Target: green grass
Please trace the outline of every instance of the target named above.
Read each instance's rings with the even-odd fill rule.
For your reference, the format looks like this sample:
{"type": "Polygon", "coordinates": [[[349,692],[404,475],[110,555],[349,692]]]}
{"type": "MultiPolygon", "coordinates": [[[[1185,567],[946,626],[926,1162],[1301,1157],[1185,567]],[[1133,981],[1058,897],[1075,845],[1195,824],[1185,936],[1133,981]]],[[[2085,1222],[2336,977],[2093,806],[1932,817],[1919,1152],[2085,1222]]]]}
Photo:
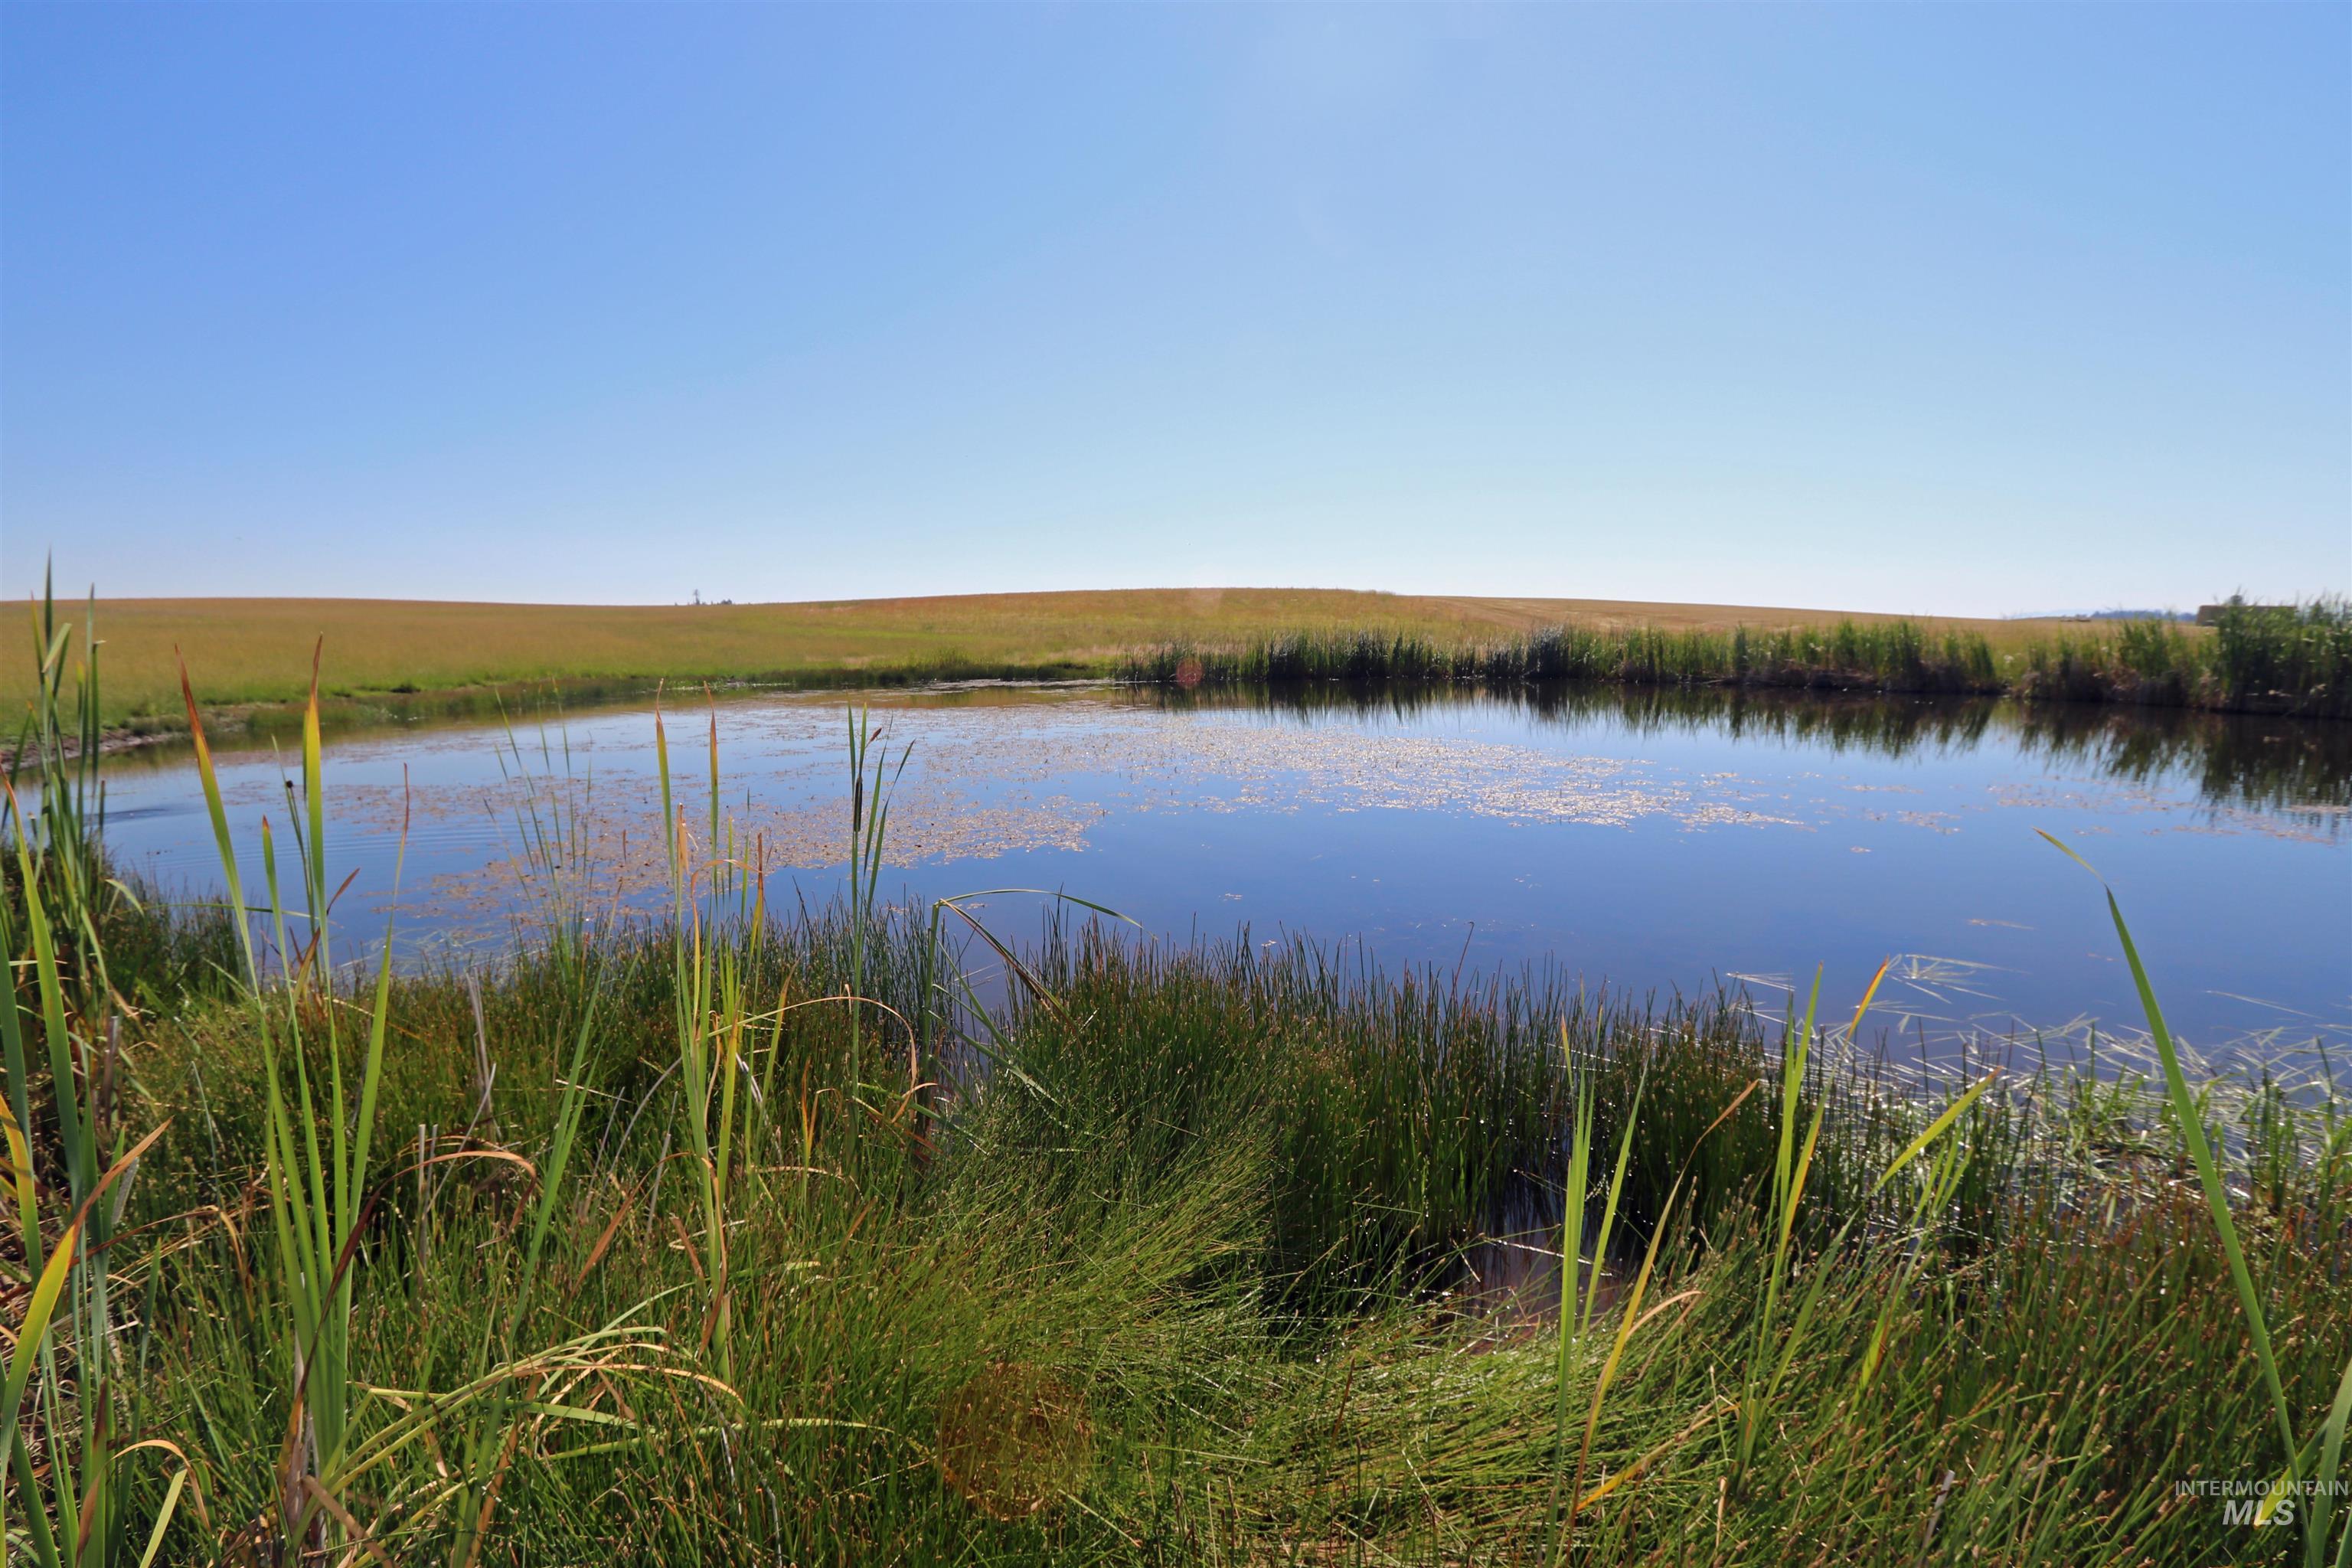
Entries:
{"type": "MultiPolygon", "coordinates": [[[[802,1007],[746,1062],[739,1148],[713,1267],[707,1192],[679,1131],[674,944],[656,931],[569,955],[525,954],[479,992],[457,973],[394,981],[380,1122],[425,1131],[387,1171],[350,1342],[369,1384],[421,1391],[467,1387],[486,1323],[502,1324],[491,1364],[526,1360],[624,1320],[660,1331],[605,1394],[554,1378],[544,1397],[631,1415],[625,1428],[510,1414],[521,1429],[487,1536],[492,1561],[1276,1561],[1304,1542],[1349,1560],[1539,1562],[1566,1398],[1571,1461],[1592,1425],[1582,1494],[1669,1447],[1576,1520],[1578,1561],[1880,1561],[1899,1546],[1931,1560],[2196,1561],[2266,1543],[2172,1496],[2177,1479],[2265,1473],[2283,1463],[2261,1374],[2203,1205],[2184,1195],[2157,1098],[2127,1089],[2080,1117],[2054,1081],[1972,1109],[1950,1145],[1970,1157],[1954,1190],[1871,1201],[1875,1177],[1959,1087],[1909,1094],[1812,1063],[1788,1114],[1778,1088],[1709,1122],[1785,1060],[1773,1032],[1715,1003],[1653,1014],[1525,987],[1336,973],[1311,950],[1140,954],[1078,932],[1038,956],[1059,1008],[1033,1000],[999,1020],[998,1070],[929,1121],[908,1113],[904,1067],[854,1075],[845,1011],[802,1007]],[[1657,1244],[1649,1321],[1604,1308],[1561,1363],[1540,1322],[1462,1305],[1458,1250],[1561,1173],[1574,1064],[1597,1107],[1595,1147],[1624,1150],[1620,1280],[1657,1244]],[[567,1082],[590,1089],[535,1289],[521,1266],[567,1082]],[[1783,1128],[1823,1127],[1799,1203],[1771,1204],[1783,1128]],[[1742,1465],[1736,1399],[1761,1342],[1771,1425],[1742,1465]],[[1003,1454],[955,1425],[996,1399],[1003,1454]],[[720,1268],[733,1315],[724,1375],[711,1282],[720,1268]],[[1596,1415],[1592,1396],[1621,1330],[1624,1352],[1596,1415]],[[1862,1352],[1883,1331],[1884,1366],[1861,1388],[1862,1352]]],[[[239,1270],[239,1246],[267,1253],[252,1175],[266,1138],[265,1068],[239,1007],[213,1004],[154,1026],[140,1058],[141,1102],[177,1115],[142,1174],[134,1221],[159,1226],[120,1268],[143,1297],[138,1434],[170,1435],[196,1452],[216,1531],[181,1519],[174,1548],[193,1561],[221,1552],[228,1521],[269,1521],[291,1384],[268,1275],[239,1270]]],[[[2280,1373],[2304,1432],[2326,1405],[2342,1344],[2311,1330],[2350,1311],[2343,1139],[2323,1158],[2305,1130],[2285,1175],[2240,1204],[2268,1315],[2284,1324],[2280,1373]]],[[[808,927],[729,939],[747,994],[771,999],[836,995],[851,964],[845,911],[808,927]]],[[[352,1510],[405,1562],[453,1556],[460,1530],[421,1449],[352,1510]]],[[[919,1005],[923,926],[898,919],[868,955],[874,994],[901,1015],[919,1005]]],[[[497,1465],[509,1427],[472,1440],[497,1465]]]]}
{"type": "MultiPolygon", "coordinates": [[[[16,1394],[5,1521],[10,1562],[475,1563],[2143,1563],[2345,1562],[2343,1515],[2254,1530],[2181,1482],[2340,1478],[2352,1302],[2352,1114],[2327,1079],[2190,1080],[2148,988],[2148,1070],[2098,1080],[2031,1066],[1941,1079],[1856,1051],[1869,976],[1826,976],[1815,1005],[1765,1018],[1730,996],[1641,1005],[1527,976],[1385,973],[1308,946],[1143,948],[1082,908],[1019,949],[932,910],[851,902],[779,921],[736,863],[719,799],[673,803],[676,905],[657,925],[599,927],[553,849],[535,850],[540,933],[488,970],[330,968],[321,906],[335,886],[313,728],[279,876],[248,875],[255,955],[222,912],[138,900],[64,825],[98,826],[61,744],[38,753],[65,816],[9,817],[5,911],[16,979],[6,1059],[16,1240],[0,1252],[16,1394]],[[1589,1259],[1573,1323],[1472,1289],[1479,1247],[1529,1232],[1589,1259]],[[1001,1003],[982,1009],[966,977],[1012,965],[1001,1003]]],[[[858,861],[887,856],[888,770],[859,773],[858,861]]],[[[565,824],[541,820],[525,843],[560,847],[565,824]]]]}

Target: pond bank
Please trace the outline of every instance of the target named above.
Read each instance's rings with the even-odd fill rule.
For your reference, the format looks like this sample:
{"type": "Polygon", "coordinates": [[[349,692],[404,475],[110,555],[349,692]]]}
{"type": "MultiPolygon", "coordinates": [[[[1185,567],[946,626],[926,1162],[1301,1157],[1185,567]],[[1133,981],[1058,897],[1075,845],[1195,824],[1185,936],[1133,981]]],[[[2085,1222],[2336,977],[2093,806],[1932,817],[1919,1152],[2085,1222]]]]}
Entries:
{"type": "Polygon", "coordinates": [[[1650,626],[1553,626],[1495,641],[1449,641],[1390,630],[1298,630],[1235,646],[1172,642],[1129,657],[1120,673],[1139,682],[1180,688],[1424,681],[1505,686],[1585,681],[1651,686],[1706,686],[1947,695],[2005,695],[2030,701],[2099,702],[2323,718],[2352,718],[2352,605],[2324,598],[2300,606],[2221,605],[2210,629],[2153,619],[2050,634],[2000,647],[1980,629],[1898,620],[1843,620],[1832,626],[1671,629],[1650,626]]]}

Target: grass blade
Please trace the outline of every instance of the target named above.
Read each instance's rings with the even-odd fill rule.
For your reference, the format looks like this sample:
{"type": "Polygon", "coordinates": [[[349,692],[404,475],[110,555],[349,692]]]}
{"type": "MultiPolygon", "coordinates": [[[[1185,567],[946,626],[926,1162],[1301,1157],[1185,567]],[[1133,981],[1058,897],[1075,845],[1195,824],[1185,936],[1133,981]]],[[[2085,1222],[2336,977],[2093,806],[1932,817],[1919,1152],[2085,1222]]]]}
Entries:
{"type": "MultiPolygon", "coordinates": [[[[2231,1275],[2242,1305],[2292,1473],[2299,1475],[2294,1426],[2264,1313],[2247,1264],[2220,1170],[2205,1135],[2197,1102],[2189,1087],[2179,1057],[2114,890],[2099,879],[2163,1068],[2168,1090],[2225,1253],[2231,1275]]],[[[2040,835],[2096,878],[2096,870],[2054,837],[2044,831],[2040,835]]]]}

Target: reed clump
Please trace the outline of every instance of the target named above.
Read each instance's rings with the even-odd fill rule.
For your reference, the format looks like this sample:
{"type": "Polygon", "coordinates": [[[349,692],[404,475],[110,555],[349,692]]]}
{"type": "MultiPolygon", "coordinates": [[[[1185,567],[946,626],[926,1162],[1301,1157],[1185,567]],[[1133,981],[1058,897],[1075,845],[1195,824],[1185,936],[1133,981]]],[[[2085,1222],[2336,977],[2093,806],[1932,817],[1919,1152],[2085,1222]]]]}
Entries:
{"type": "Polygon", "coordinates": [[[376,951],[338,960],[319,728],[308,723],[288,809],[250,867],[222,835],[231,917],[142,900],[101,910],[63,825],[103,826],[59,748],[5,820],[13,994],[6,1006],[6,1551],[47,1563],[1855,1563],[2343,1561],[2342,1443],[2352,1407],[2352,1117],[2329,1078],[2191,1079],[2116,915],[2150,1027],[2139,1070],[2099,1079],[1986,1061],[1938,1077],[1867,1049],[1871,979],[1833,977],[1769,1010],[1735,995],[1636,1004],[1528,976],[1391,975],[1306,944],[1144,947],[1089,905],[1016,944],[970,899],[896,910],[875,900],[896,754],[856,715],[852,896],[830,909],[777,919],[719,799],[667,802],[675,901],[647,924],[594,920],[546,821],[525,842],[545,895],[530,937],[497,965],[394,971],[376,951]],[[2258,1531],[2199,1484],[2291,1481],[2292,1516],[2258,1531]],[[1550,1263],[1520,1295],[1483,1289],[1474,1258],[1501,1245],[1550,1263]],[[222,952],[229,973],[114,954],[222,952]]]}
{"type": "Polygon", "coordinates": [[[1280,689],[1316,684],[1474,683],[1500,688],[1580,682],[1960,695],[2010,694],[2035,701],[2110,702],[2316,717],[2352,718],[2352,602],[2325,597],[2296,606],[2226,605],[2210,631],[2160,620],[2121,621],[1998,648],[1981,629],[1930,626],[1905,620],[1843,621],[1828,626],[1673,630],[1639,626],[1565,626],[1492,641],[1446,641],[1421,632],[1303,630],[1223,647],[1172,643],[1130,655],[1122,674],[1136,682],[1181,688],[1232,686],[1280,689]]]}

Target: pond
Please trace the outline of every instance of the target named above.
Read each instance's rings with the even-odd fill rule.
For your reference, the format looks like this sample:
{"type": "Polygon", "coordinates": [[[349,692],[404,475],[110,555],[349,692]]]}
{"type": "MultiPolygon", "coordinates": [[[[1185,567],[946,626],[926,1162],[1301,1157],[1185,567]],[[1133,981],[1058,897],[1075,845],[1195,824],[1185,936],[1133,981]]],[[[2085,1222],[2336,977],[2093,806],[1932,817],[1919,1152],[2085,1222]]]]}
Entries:
{"type": "MultiPolygon", "coordinates": [[[[2096,882],[2037,836],[2062,837],[2116,886],[2176,1029],[2202,1050],[2352,1046],[2352,725],[2101,708],[1604,689],[1497,696],[1442,689],[1251,700],[1108,687],[974,687],[872,695],[870,718],[905,763],[889,821],[884,897],[914,900],[989,888],[1062,889],[1130,917],[1147,941],[1312,939],[1349,965],[1432,966],[1450,981],[1537,966],[1633,995],[1738,984],[1763,1003],[1822,970],[1825,1008],[1849,1011],[1881,960],[1895,959],[1875,1017],[1910,1053],[1995,1036],[2077,1046],[2096,1027],[2137,1029],[2140,1016],[2096,882]]],[[[331,877],[357,873],[337,910],[346,952],[392,909],[395,852],[407,825],[395,939],[411,963],[502,950],[527,919],[530,846],[547,834],[570,874],[627,910],[658,910],[665,882],[652,703],[350,735],[327,746],[331,877]]],[[[710,736],[716,728],[721,811],[776,909],[838,895],[848,835],[845,706],[842,697],[736,691],[666,711],[669,759],[688,831],[708,837],[710,736]]],[[[222,883],[192,761],[159,751],[110,763],[107,837],[121,862],[177,895],[215,893],[222,883]]],[[[228,748],[220,773],[250,886],[258,886],[258,824],[284,826],[292,752],[228,748]]],[[[1010,894],[988,901],[991,926],[1015,939],[1039,933],[1051,901],[1010,894]]]]}

